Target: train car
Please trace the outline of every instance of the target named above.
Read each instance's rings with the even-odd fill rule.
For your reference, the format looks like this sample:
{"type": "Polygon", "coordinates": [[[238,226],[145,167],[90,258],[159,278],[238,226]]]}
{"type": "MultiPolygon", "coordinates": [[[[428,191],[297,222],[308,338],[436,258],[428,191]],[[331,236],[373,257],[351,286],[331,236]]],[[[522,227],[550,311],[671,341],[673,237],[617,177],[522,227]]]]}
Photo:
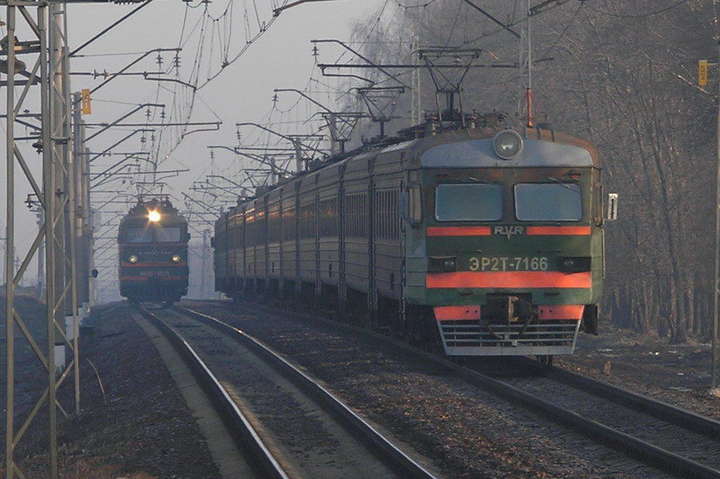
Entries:
{"type": "Polygon", "coordinates": [[[534,355],[547,359],[556,354],[572,354],[579,331],[597,333],[598,309],[604,274],[604,204],[597,150],[587,142],[550,129],[511,126],[502,116],[476,119],[481,126],[442,131],[430,123],[424,133],[384,141],[326,161],[320,167],[290,179],[226,212],[215,227],[216,289],[233,298],[270,294],[334,304],[339,314],[361,319],[375,329],[392,330],[414,341],[434,342],[447,356],[534,355]]]}
{"type": "Polygon", "coordinates": [[[146,201],[140,200],[120,222],[118,233],[119,257],[119,276],[120,292],[122,296],[134,302],[148,301],[170,303],[179,301],[181,297],[187,294],[189,273],[188,262],[188,245],[189,237],[187,220],[179,214],[167,198],[146,201]]]}

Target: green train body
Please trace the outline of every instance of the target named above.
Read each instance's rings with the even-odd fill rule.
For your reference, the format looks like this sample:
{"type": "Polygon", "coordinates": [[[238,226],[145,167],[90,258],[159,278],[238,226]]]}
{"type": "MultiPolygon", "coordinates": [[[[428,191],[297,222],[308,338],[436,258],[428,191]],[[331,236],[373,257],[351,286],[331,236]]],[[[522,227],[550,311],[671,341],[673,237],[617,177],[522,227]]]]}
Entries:
{"type": "Polygon", "coordinates": [[[603,248],[603,206],[600,172],[595,148],[587,142],[550,130],[526,129],[516,132],[494,128],[472,128],[441,133],[358,152],[296,177],[226,212],[215,225],[215,288],[233,298],[264,293],[334,302],[339,311],[366,318],[369,326],[395,330],[411,338],[440,339],[445,354],[453,356],[572,354],[580,327],[595,333],[604,271],[603,248]],[[510,156],[497,149],[515,145],[519,149],[510,156]]]}

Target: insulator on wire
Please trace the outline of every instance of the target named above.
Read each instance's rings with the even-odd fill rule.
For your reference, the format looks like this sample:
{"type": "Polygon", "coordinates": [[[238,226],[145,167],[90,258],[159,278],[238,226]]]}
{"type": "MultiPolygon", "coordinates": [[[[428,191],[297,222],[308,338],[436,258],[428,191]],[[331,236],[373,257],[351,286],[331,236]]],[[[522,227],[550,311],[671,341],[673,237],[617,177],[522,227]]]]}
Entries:
{"type": "Polygon", "coordinates": [[[159,67],[163,67],[162,66],[164,62],[162,55],[158,53],[157,57],[156,58],[156,63],[159,67]]]}

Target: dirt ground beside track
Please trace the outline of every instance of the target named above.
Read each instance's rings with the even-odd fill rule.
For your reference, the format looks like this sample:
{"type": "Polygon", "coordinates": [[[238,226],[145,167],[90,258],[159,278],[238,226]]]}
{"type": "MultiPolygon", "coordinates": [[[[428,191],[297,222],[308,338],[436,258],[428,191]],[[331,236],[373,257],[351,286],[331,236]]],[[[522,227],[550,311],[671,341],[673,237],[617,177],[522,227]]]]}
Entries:
{"type": "MultiPolygon", "coordinates": [[[[59,413],[59,447],[61,478],[66,479],[211,479],[219,477],[217,468],[211,460],[203,438],[181,395],[150,341],[125,310],[111,307],[102,307],[88,323],[93,326],[83,338],[81,345],[82,356],[81,369],[81,415],[64,421],[59,413]]],[[[46,477],[47,457],[46,449],[47,421],[43,413],[28,432],[16,457],[28,479],[46,477]]],[[[26,411],[39,393],[37,375],[42,371],[29,358],[24,347],[20,349],[16,365],[27,400],[20,403],[26,411]],[[29,386],[35,378],[35,387],[29,386]]],[[[72,379],[71,375],[59,394],[65,410],[73,411],[72,379]]],[[[39,317],[44,313],[44,307],[36,304],[31,310],[39,317]]],[[[31,320],[32,328],[39,329],[44,325],[44,320],[31,320]]]]}
{"type": "Polygon", "coordinates": [[[691,340],[688,344],[670,345],[667,339],[651,335],[644,335],[631,331],[603,325],[599,336],[582,334],[579,339],[576,355],[560,358],[556,361],[557,365],[664,401],[720,420],[720,398],[710,395],[711,367],[711,354],[710,345],[691,340]]]}

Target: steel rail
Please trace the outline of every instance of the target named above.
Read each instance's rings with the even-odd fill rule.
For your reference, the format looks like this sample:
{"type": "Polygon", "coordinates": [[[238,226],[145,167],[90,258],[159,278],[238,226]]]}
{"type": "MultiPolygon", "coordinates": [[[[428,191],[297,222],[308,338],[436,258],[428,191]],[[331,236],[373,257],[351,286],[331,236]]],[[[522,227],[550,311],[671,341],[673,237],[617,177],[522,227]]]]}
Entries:
{"type": "Polygon", "coordinates": [[[591,378],[563,369],[554,367],[543,371],[546,376],[570,386],[599,396],[621,405],[646,413],[662,420],[707,436],[713,439],[720,440],[720,421],[704,416],[680,407],[663,402],[606,382],[591,378]]]}
{"type": "Polygon", "coordinates": [[[360,435],[365,442],[370,445],[381,458],[387,460],[403,477],[423,479],[435,479],[434,475],[392,443],[373,427],[353,411],[327,389],[267,346],[245,332],[209,315],[191,309],[175,306],[174,309],[185,315],[204,322],[228,335],[268,360],[298,386],[316,400],[327,407],[354,432],[360,435]]]}
{"type": "Polygon", "coordinates": [[[273,456],[251,424],[209,368],[196,352],[181,335],[154,314],[141,307],[138,307],[139,312],[159,329],[186,361],[194,376],[219,410],[221,416],[225,419],[229,429],[238,442],[240,447],[250,451],[264,477],[275,479],[290,479],[288,475],[273,456]]]}
{"type": "MultiPolygon", "coordinates": [[[[720,479],[720,470],[702,464],[664,449],[539,398],[521,389],[437,355],[420,350],[404,342],[369,330],[306,313],[292,312],[295,317],[324,324],[343,331],[361,335],[382,342],[406,353],[420,357],[431,363],[443,366],[471,384],[485,389],[507,400],[536,411],[598,442],[635,458],[650,466],[659,468],[684,479],[720,479]]],[[[560,381],[574,381],[585,390],[612,397],[612,402],[619,402],[663,420],[717,439],[720,422],[650,398],[604,383],[556,369],[548,369],[548,374],[556,374],[560,381]]],[[[251,311],[278,314],[278,309],[254,304],[243,303],[239,308],[251,311]]],[[[220,300],[214,304],[224,304],[220,300]]]]}

